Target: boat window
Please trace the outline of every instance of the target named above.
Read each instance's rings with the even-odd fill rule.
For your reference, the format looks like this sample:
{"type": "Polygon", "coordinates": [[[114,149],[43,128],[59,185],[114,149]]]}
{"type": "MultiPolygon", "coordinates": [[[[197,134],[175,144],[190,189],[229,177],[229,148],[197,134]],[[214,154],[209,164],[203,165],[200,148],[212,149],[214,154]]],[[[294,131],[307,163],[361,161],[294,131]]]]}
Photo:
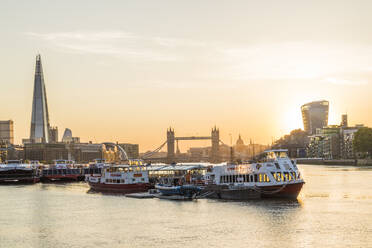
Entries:
{"type": "Polygon", "coordinates": [[[256,174],[254,174],[254,182],[257,182],[258,180],[258,175],[256,174]]]}
{"type": "Polygon", "coordinates": [[[275,163],[276,169],[280,170],[280,167],[278,163],[277,162],[275,163]]]}
{"type": "Polygon", "coordinates": [[[142,181],[144,181],[144,178],[141,178],[142,181]]]}
{"type": "Polygon", "coordinates": [[[274,152],[268,152],[267,155],[266,159],[267,157],[267,161],[271,161],[276,159],[275,154],[274,152]]]}
{"type": "Polygon", "coordinates": [[[133,177],[132,179],[133,183],[135,180],[133,177]]]}
{"type": "Polygon", "coordinates": [[[280,181],[280,177],[279,173],[276,173],[272,172],[272,174],[275,180],[278,182],[280,181]]]}
{"type": "Polygon", "coordinates": [[[267,174],[263,174],[263,181],[266,182],[270,182],[270,180],[267,174]]]}
{"type": "Polygon", "coordinates": [[[285,152],[278,152],[277,156],[280,158],[287,158],[287,153],[285,152]]]}
{"type": "Polygon", "coordinates": [[[281,177],[281,181],[285,182],[285,180],[284,173],[280,173],[281,177]]]}

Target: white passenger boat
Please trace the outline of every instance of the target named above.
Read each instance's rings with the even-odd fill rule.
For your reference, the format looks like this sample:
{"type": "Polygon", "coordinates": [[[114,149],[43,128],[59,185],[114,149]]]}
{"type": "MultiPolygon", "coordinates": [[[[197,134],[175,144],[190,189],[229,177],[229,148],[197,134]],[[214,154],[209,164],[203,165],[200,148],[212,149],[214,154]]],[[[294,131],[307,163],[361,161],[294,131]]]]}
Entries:
{"type": "Polygon", "coordinates": [[[112,165],[109,167],[104,167],[101,171],[101,175],[91,175],[86,178],[92,190],[106,192],[127,194],[131,193],[144,192],[148,191],[151,187],[149,180],[148,172],[144,166],[132,165],[112,165]]]}
{"type": "Polygon", "coordinates": [[[289,159],[287,155],[287,150],[280,149],[278,150],[271,150],[265,151],[259,161],[246,164],[225,164],[212,167],[208,170],[205,176],[206,186],[203,193],[210,192],[209,197],[232,200],[241,200],[265,198],[285,198],[296,199],[302,188],[304,182],[296,165],[296,162],[289,159]]]}

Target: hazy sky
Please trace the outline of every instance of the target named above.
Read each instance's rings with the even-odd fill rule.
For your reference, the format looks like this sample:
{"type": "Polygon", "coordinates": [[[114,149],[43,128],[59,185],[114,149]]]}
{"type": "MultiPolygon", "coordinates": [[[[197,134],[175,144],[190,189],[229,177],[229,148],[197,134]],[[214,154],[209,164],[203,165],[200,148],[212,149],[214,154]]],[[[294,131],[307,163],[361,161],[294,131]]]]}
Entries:
{"type": "MultiPolygon", "coordinates": [[[[330,124],[338,124],[342,113],[348,112],[350,124],[363,123],[372,127],[371,109],[372,105],[372,1],[351,1],[347,0],[327,1],[275,0],[269,1],[167,0],[100,1],[0,0],[0,47],[1,103],[0,119],[13,119],[15,123],[15,137],[17,142],[29,136],[35,59],[36,53],[41,53],[48,98],[50,121],[53,126],[58,126],[61,137],[66,127],[72,129],[73,135],[81,137],[82,141],[113,141],[139,143],[142,151],[155,148],[166,140],[166,127],[173,126],[177,135],[208,135],[215,124],[220,128],[222,141],[230,143],[229,133],[235,140],[240,132],[245,142],[252,138],[257,142],[266,144],[295,128],[302,128],[300,106],[309,101],[325,99],[330,101],[330,124]]],[[[182,142],[182,150],[191,145],[208,146],[208,140],[194,143],[182,142]]]]}

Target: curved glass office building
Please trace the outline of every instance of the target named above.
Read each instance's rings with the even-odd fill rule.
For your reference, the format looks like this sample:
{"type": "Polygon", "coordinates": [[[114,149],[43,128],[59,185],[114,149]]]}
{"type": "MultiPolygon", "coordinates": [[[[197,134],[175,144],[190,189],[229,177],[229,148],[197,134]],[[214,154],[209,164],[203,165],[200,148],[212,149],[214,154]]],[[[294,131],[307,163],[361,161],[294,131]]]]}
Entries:
{"type": "Polygon", "coordinates": [[[302,118],[303,118],[304,130],[309,134],[316,134],[316,130],[317,128],[321,128],[328,125],[328,121],[329,103],[328,101],[323,100],[321,101],[316,101],[305,104],[301,106],[302,118]]]}

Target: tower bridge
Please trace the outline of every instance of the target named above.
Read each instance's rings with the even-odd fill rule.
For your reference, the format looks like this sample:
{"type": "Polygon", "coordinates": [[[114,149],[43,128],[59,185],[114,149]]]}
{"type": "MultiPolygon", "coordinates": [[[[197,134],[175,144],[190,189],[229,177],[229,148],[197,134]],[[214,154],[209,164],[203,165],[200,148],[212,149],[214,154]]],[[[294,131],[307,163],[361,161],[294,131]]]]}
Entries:
{"type": "Polygon", "coordinates": [[[209,158],[210,162],[215,162],[215,163],[220,161],[219,154],[219,143],[221,142],[219,138],[219,129],[215,126],[211,131],[211,136],[184,136],[176,137],[174,129],[171,128],[167,129],[167,140],[163,144],[153,151],[148,153],[144,154],[143,159],[148,160],[155,160],[151,158],[154,154],[158,152],[167,144],[167,157],[155,159],[156,160],[165,161],[169,163],[177,162],[177,159],[175,151],[175,142],[181,141],[192,140],[211,140],[211,153],[209,158]]]}

